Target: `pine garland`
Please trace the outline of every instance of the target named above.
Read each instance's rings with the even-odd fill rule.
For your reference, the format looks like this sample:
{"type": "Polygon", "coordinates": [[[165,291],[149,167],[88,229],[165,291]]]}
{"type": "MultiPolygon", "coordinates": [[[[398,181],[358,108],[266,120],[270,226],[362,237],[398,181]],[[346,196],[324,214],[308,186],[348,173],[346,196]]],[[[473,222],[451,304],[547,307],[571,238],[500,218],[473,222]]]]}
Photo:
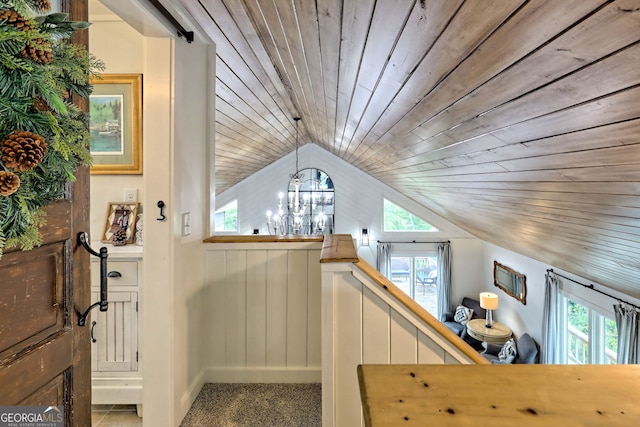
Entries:
{"type": "Polygon", "coordinates": [[[49,2],[42,0],[0,0],[0,21],[0,170],[3,174],[4,190],[0,196],[0,258],[4,248],[19,247],[26,251],[42,243],[40,229],[45,223],[44,207],[64,196],[77,168],[82,165],[90,165],[88,115],[70,101],[74,94],[87,99],[91,92],[90,77],[94,72],[104,69],[102,62],[91,56],[84,47],[69,43],[68,39],[76,30],[88,27],[88,23],[67,21],[67,14],[47,12],[49,2]],[[17,144],[14,132],[33,136],[23,139],[17,144]]]}

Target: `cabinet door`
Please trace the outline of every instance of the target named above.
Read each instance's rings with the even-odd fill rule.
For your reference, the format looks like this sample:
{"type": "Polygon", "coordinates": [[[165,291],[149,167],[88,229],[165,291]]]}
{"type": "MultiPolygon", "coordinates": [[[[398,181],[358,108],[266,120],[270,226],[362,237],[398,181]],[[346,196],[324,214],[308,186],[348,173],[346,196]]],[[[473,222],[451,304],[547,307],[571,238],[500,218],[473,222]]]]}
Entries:
{"type": "MultiPolygon", "coordinates": [[[[109,305],[107,313],[96,310],[92,311],[91,317],[92,339],[92,371],[97,372],[129,372],[138,370],[138,319],[137,306],[138,296],[137,292],[109,292],[109,305]]],[[[92,302],[99,301],[99,292],[92,292],[92,302]]]]}

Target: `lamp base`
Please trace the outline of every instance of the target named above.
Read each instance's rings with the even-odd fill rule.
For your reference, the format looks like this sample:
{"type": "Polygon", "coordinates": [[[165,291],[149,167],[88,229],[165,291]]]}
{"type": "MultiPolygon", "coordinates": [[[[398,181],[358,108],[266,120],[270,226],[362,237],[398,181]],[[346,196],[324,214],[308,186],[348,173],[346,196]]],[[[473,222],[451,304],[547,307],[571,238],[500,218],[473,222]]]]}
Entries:
{"type": "Polygon", "coordinates": [[[488,309],[486,311],[486,322],[485,324],[486,328],[492,328],[493,326],[492,310],[488,309]]]}

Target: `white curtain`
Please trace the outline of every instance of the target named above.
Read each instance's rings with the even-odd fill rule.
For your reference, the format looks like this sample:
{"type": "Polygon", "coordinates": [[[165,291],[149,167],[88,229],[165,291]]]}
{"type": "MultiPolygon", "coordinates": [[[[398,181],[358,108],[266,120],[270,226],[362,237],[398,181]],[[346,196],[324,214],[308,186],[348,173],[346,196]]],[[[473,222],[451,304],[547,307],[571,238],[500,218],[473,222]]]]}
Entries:
{"type": "Polygon", "coordinates": [[[390,268],[391,260],[390,262],[392,245],[389,243],[378,242],[377,248],[377,252],[376,269],[386,277],[390,279],[390,268]]]}
{"type": "Polygon", "coordinates": [[[541,350],[541,362],[548,364],[556,364],[561,363],[559,336],[562,327],[561,322],[559,298],[561,298],[560,291],[560,278],[552,272],[548,271],[545,277],[545,301],[543,315],[543,331],[541,350]]]}
{"type": "Polygon", "coordinates": [[[636,364],[640,363],[640,342],[639,338],[640,324],[640,318],[638,309],[634,307],[624,304],[616,304],[614,309],[618,333],[617,364],[636,364]]]}
{"type": "Polygon", "coordinates": [[[447,242],[438,244],[437,286],[438,291],[437,302],[437,311],[441,321],[444,321],[444,314],[452,310],[451,303],[451,252],[450,243],[447,242]]]}

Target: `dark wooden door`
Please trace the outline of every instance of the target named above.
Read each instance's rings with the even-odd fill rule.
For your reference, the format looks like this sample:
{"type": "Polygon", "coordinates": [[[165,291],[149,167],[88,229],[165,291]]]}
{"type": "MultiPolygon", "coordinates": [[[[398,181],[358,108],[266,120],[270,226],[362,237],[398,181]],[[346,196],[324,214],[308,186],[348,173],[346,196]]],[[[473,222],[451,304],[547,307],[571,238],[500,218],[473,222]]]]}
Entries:
{"type": "MultiPolygon", "coordinates": [[[[57,201],[46,209],[47,224],[43,230],[43,245],[31,251],[6,251],[0,261],[0,406],[29,405],[65,406],[66,426],[87,427],[91,425],[91,383],[90,340],[88,327],[77,327],[77,318],[90,304],[89,254],[78,244],[77,236],[80,231],[89,231],[89,175],[87,167],[76,172],[77,181],[70,186],[65,199],[57,201]]],[[[73,20],[87,20],[87,0],[62,0],[62,10],[69,12],[73,20]]],[[[87,30],[75,34],[74,42],[87,44],[87,30]]]]}

